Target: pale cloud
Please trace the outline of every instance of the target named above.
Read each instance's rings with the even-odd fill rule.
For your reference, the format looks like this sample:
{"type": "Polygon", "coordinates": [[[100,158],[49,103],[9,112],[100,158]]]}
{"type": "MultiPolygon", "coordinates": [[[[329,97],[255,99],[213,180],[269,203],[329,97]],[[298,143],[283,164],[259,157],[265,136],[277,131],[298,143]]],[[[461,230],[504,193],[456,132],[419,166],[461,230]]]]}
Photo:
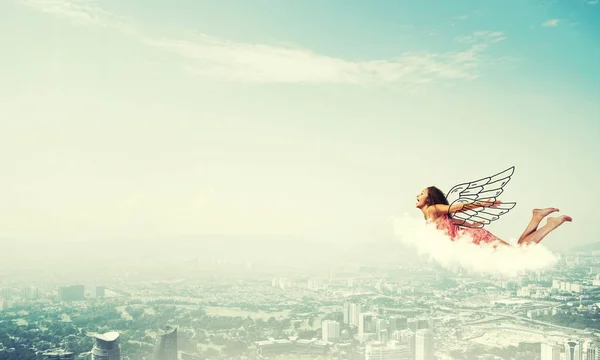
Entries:
{"type": "Polygon", "coordinates": [[[392,59],[352,61],[316,53],[302,47],[232,42],[205,35],[185,39],[149,37],[144,35],[131,21],[124,21],[100,8],[94,0],[23,0],[24,3],[37,9],[83,25],[101,26],[128,33],[136,40],[149,46],[178,55],[182,68],[194,74],[232,81],[268,83],[325,83],[360,84],[395,83],[412,87],[417,87],[434,82],[450,80],[473,80],[479,76],[479,69],[489,63],[484,53],[490,45],[505,39],[502,32],[478,31],[471,35],[456,39],[458,43],[468,46],[465,50],[454,52],[428,53],[406,52],[392,59]]]}
{"type": "Polygon", "coordinates": [[[467,80],[477,78],[478,74],[476,70],[481,59],[481,53],[486,50],[488,44],[474,44],[463,52],[441,53],[406,53],[389,60],[372,60],[356,62],[317,54],[309,50],[296,47],[289,47],[235,43],[217,39],[205,35],[192,41],[145,39],[146,44],[164,49],[182,56],[187,62],[184,66],[193,73],[201,75],[228,79],[233,81],[277,83],[338,83],[359,84],[401,82],[417,85],[445,79],[458,79],[467,80]]]}
{"type": "Polygon", "coordinates": [[[130,24],[131,20],[126,21],[119,19],[113,14],[107,12],[97,5],[96,1],[92,0],[22,0],[21,2],[28,6],[36,9],[40,11],[54,15],[60,18],[66,19],[79,25],[91,25],[114,29],[128,33],[133,33],[137,30],[130,24]]]}
{"type": "Polygon", "coordinates": [[[595,5],[599,3],[600,3],[600,0],[590,0],[592,1],[588,1],[587,4],[591,5],[595,5]]]}
{"type": "Polygon", "coordinates": [[[559,21],[558,19],[552,19],[543,23],[542,26],[547,27],[554,27],[558,25],[559,21]]]}
{"type": "Polygon", "coordinates": [[[477,31],[472,34],[467,36],[462,36],[455,38],[455,41],[466,44],[477,44],[475,43],[483,44],[502,41],[506,39],[503,32],[481,31],[477,31]]]}

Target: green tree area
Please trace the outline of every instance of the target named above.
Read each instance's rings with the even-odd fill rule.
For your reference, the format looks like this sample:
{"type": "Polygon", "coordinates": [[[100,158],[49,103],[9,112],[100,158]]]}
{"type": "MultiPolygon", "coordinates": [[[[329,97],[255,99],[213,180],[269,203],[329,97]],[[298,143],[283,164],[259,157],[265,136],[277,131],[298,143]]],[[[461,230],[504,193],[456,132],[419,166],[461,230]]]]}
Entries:
{"type": "Polygon", "coordinates": [[[562,326],[580,329],[584,329],[588,328],[593,329],[600,330],[600,315],[595,314],[582,316],[583,315],[564,314],[560,313],[553,316],[546,316],[536,317],[535,320],[546,322],[562,326]]]}
{"type": "Polygon", "coordinates": [[[530,360],[535,358],[540,355],[540,348],[539,343],[537,346],[526,343],[519,343],[519,346],[510,346],[499,348],[500,347],[491,348],[481,345],[477,345],[467,350],[452,350],[449,354],[453,359],[460,360],[467,360],[477,358],[487,354],[499,357],[503,359],[512,360],[530,360]]]}

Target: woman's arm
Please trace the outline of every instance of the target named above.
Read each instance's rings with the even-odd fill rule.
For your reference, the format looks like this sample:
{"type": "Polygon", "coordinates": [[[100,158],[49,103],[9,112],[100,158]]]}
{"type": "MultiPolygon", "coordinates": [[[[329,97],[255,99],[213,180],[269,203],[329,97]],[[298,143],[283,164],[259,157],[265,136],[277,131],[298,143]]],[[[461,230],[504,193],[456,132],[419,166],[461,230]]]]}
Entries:
{"type": "Polygon", "coordinates": [[[496,201],[493,197],[491,199],[469,203],[459,203],[451,205],[447,205],[439,204],[434,205],[436,213],[440,216],[446,213],[451,214],[462,211],[464,211],[480,207],[496,207],[500,205],[502,201],[496,201]]]}

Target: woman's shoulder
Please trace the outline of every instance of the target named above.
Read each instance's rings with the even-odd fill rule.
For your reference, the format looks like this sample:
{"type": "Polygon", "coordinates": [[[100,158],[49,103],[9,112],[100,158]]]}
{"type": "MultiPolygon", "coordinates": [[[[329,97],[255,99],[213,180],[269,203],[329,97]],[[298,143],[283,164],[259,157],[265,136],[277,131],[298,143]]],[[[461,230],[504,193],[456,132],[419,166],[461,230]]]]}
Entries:
{"type": "Polygon", "coordinates": [[[438,223],[446,218],[448,218],[448,215],[444,213],[445,214],[439,215],[434,206],[431,206],[426,209],[426,217],[428,221],[434,223],[438,223]]]}

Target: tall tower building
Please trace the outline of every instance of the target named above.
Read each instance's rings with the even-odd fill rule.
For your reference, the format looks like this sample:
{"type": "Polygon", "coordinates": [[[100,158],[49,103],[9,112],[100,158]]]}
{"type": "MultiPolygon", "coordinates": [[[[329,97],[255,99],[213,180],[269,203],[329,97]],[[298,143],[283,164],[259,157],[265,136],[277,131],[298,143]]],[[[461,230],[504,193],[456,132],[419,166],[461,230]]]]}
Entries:
{"type": "Polygon", "coordinates": [[[419,329],[418,326],[418,320],[416,319],[407,319],[407,328],[411,329],[414,333],[415,332],[419,329]]]}
{"type": "Polygon", "coordinates": [[[347,302],[344,303],[343,318],[343,323],[346,324],[350,324],[350,306],[351,304],[347,302]]]}
{"type": "Polygon", "coordinates": [[[428,329],[421,329],[416,332],[415,347],[415,360],[434,360],[434,342],[433,333],[428,329]]]}
{"type": "Polygon", "coordinates": [[[571,340],[567,340],[565,344],[565,360],[583,360],[583,352],[582,345],[583,345],[581,341],[571,340]]]}
{"type": "Polygon", "coordinates": [[[322,340],[326,342],[330,342],[339,340],[340,336],[340,325],[337,321],[327,320],[322,322],[322,340]]]}
{"type": "Polygon", "coordinates": [[[58,289],[58,297],[60,301],[80,301],[85,300],[85,296],[84,285],[70,285],[68,286],[60,286],[58,289]]]}
{"type": "Polygon", "coordinates": [[[361,313],[359,319],[358,329],[358,333],[360,337],[363,337],[365,333],[375,333],[374,320],[376,318],[375,314],[368,312],[366,313],[361,313]]]}
{"type": "Polygon", "coordinates": [[[561,348],[560,344],[556,344],[542,343],[541,346],[541,360],[560,360],[561,358],[561,352],[562,346],[561,348]]]}
{"type": "Polygon", "coordinates": [[[178,343],[177,338],[177,328],[168,325],[159,329],[158,334],[155,345],[153,359],[156,360],[177,360],[178,343]]]}
{"type": "Polygon", "coordinates": [[[397,330],[402,330],[407,329],[408,325],[407,318],[404,316],[399,315],[395,315],[395,316],[390,317],[388,330],[391,334],[392,333],[397,330]]]}
{"type": "Polygon", "coordinates": [[[378,341],[384,342],[384,343],[388,341],[389,338],[387,329],[388,325],[388,321],[384,319],[376,319],[375,326],[375,333],[376,331],[378,341]]]}
{"type": "Polygon", "coordinates": [[[584,358],[587,360],[600,360],[600,343],[592,341],[586,341],[583,348],[584,358]]]}
{"type": "Polygon", "coordinates": [[[358,327],[359,325],[361,315],[365,310],[365,306],[361,304],[351,303],[349,305],[349,324],[358,327]]]}
{"type": "Polygon", "coordinates": [[[412,330],[408,329],[407,329],[400,331],[400,336],[401,342],[407,345],[409,349],[411,355],[411,359],[415,359],[416,351],[416,339],[415,335],[412,330]]]}
{"type": "Polygon", "coordinates": [[[121,360],[120,352],[119,339],[119,332],[108,332],[103,334],[95,334],[94,339],[95,343],[91,353],[91,360],[121,360]]]}

